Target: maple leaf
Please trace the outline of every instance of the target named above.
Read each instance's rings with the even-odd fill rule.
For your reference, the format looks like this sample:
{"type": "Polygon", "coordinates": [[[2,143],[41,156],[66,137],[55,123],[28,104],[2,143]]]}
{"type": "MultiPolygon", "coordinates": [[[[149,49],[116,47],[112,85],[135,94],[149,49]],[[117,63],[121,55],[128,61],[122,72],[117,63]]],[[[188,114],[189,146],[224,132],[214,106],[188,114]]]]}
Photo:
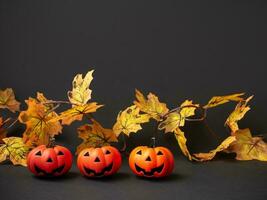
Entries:
{"type": "Polygon", "coordinates": [[[56,120],[62,120],[62,124],[65,125],[69,125],[73,122],[77,120],[80,121],[82,120],[84,115],[86,115],[90,113],[96,112],[97,109],[103,106],[104,105],[99,105],[95,102],[94,102],[79,106],[75,106],[63,112],[61,112],[59,116],[53,119],[56,120]]]}
{"type": "Polygon", "coordinates": [[[250,110],[250,107],[246,104],[254,97],[252,96],[251,96],[246,99],[247,100],[241,101],[236,105],[236,106],[233,112],[230,114],[225,123],[225,125],[229,125],[228,126],[231,130],[231,132],[232,134],[239,129],[237,122],[243,118],[246,113],[250,110]]]}
{"type": "Polygon", "coordinates": [[[114,133],[118,136],[121,134],[119,133],[123,133],[129,136],[130,133],[135,133],[140,130],[142,129],[141,124],[149,121],[150,116],[147,114],[140,114],[140,110],[136,105],[132,105],[119,113],[117,117],[117,120],[113,127],[113,129],[114,133]]]}
{"type": "Polygon", "coordinates": [[[4,143],[5,144],[0,144],[0,162],[2,162],[8,159],[15,165],[19,165],[26,166],[26,157],[29,151],[29,149],[23,142],[22,138],[18,137],[9,137],[3,139],[4,143]]]}
{"type": "Polygon", "coordinates": [[[83,142],[77,147],[76,154],[79,154],[79,152],[86,148],[91,147],[99,147],[106,146],[110,145],[111,142],[118,142],[117,138],[115,134],[112,129],[107,129],[102,127],[100,123],[93,119],[91,119],[93,123],[92,125],[87,124],[79,127],[78,130],[79,138],[83,139],[83,142]]]}
{"type": "Polygon", "coordinates": [[[144,96],[140,91],[136,89],[136,99],[137,99],[134,103],[142,112],[146,113],[159,122],[162,118],[169,110],[166,105],[165,103],[161,103],[158,98],[157,96],[152,93],[149,93],[147,96],[147,100],[144,96]]]}
{"type": "Polygon", "coordinates": [[[72,83],[73,87],[72,91],[68,91],[68,96],[69,100],[73,105],[73,106],[77,105],[81,106],[87,104],[87,103],[91,98],[92,89],[91,91],[89,88],[90,84],[93,79],[92,73],[93,75],[94,70],[91,70],[86,74],[84,78],[82,74],[77,74],[74,78],[72,83]]]}
{"type": "Polygon", "coordinates": [[[186,118],[195,115],[195,110],[200,106],[197,104],[193,104],[193,102],[188,100],[186,100],[181,104],[180,109],[174,112],[167,114],[166,119],[160,123],[158,127],[161,130],[165,129],[165,133],[169,132],[173,132],[179,127],[180,127],[184,126],[186,118]]]}
{"type": "Polygon", "coordinates": [[[212,97],[208,103],[209,104],[207,104],[202,108],[206,109],[218,106],[219,105],[226,103],[230,101],[242,101],[243,99],[244,98],[240,97],[244,95],[244,93],[240,93],[236,94],[221,96],[216,96],[212,97]]]}
{"type": "Polygon", "coordinates": [[[239,160],[254,160],[252,159],[263,161],[267,161],[267,143],[265,143],[261,137],[252,137],[251,133],[249,129],[239,129],[241,130],[237,130],[234,134],[236,138],[236,141],[231,145],[229,151],[227,152],[231,152],[236,154],[236,159],[239,160]]]}
{"type": "Polygon", "coordinates": [[[192,157],[188,149],[186,144],[187,140],[185,136],[183,131],[179,128],[177,128],[174,130],[174,134],[180,148],[183,154],[187,157],[188,157],[189,160],[192,160],[192,157]]]}
{"type": "Polygon", "coordinates": [[[20,110],[20,104],[15,98],[15,96],[13,90],[10,88],[8,88],[4,90],[0,90],[0,108],[4,108],[8,109],[12,112],[15,112],[20,110]]]}
{"type": "Polygon", "coordinates": [[[49,107],[36,99],[32,98],[29,98],[29,99],[25,101],[28,106],[27,110],[21,112],[18,119],[21,123],[26,124],[26,129],[23,134],[23,138],[26,144],[30,146],[34,145],[49,144],[49,141],[51,137],[53,137],[58,134],[62,132],[62,127],[59,121],[54,119],[58,117],[57,113],[48,109],[49,107]]]}
{"type": "Polygon", "coordinates": [[[216,149],[209,151],[211,152],[203,153],[198,153],[194,154],[194,157],[199,161],[205,161],[212,160],[218,152],[221,152],[227,150],[231,144],[232,144],[236,141],[236,137],[234,136],[231,136],[227,137],[216,149]]]}

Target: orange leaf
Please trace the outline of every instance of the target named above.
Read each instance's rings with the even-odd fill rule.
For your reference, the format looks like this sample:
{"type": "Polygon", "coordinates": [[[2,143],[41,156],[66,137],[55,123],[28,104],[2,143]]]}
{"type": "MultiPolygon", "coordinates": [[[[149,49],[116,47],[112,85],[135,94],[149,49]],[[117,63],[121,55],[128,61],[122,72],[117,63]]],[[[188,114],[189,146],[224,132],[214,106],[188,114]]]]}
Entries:
{"type": "Polygon", "coordinates": [[[93,124],[91,125],[88,124],[81,126],[78,128],[79,138],[83,139],[83,141],[77,148],[76,154],[77,154],[85,148],[92,147],[100,147],[110,145],[111,142],[116,142],[118,141],[116,136],[112,129],[107,129],[102,127],[96,120],[92,119],[93,124]]]}
{"type": "Polygon", "coordinates": [[[0,90],[0,108],[6,108],[10,110],[12,112],[14,112],[19,111],[20,107],[20,103],[15,99],[15,96],[13,90],[10,88],[8,88],[4,90],[0,90]]]}
{"type": "Polygon", "coordinates": [[[29,99],[25,101],[28,106],[27,110],[21,112],[18,119],[22,123],[26,124],[26,129],[23,134],[23,138],[26,143],[30,146],[43,144],[47,145],[49,142],[50,137],[54,137],[54,135],[61,133],[62,129],[62,127],[59,121],[54,119],[58,117],[57,113],[48,109],[49,107],[36,99],[32,98],[29,98],[29,99]]]}
{"type": "Polygon", "coordinates": [[[73,122],[77,120],[77,121],[81,121],[82,120],[84,115],[91,113],[96,112],[97,109],[103,106],[104,105],[99,105],[95,102],[94,102],[79,106],[74,106],[71,108],[61,113],[60,114],[59,116],[54,119],[55,120],[62,120],[62,124],[66,125],[70,125],[73,122]]]}

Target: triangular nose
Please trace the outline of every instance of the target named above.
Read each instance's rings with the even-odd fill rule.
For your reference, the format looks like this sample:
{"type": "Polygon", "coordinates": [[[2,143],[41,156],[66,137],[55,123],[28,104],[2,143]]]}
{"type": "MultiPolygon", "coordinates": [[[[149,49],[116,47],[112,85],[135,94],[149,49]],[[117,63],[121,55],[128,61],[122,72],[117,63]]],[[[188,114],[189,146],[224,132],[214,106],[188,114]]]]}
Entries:
{"type": "Polygon", "coordinates": [[[47,162],[52,162],[52,159],[50,158],[48,158],[47,162]]]}
{"type": "Polygon", "coordinates": [[[100,162],[100,160],[97,156],[94,161],[95,162],[100,162]]]}
{"type": "Polygon", "coordinates": [[[148,156],[145,161],[151,161],[151,160],[150,156],[148,156]]]}

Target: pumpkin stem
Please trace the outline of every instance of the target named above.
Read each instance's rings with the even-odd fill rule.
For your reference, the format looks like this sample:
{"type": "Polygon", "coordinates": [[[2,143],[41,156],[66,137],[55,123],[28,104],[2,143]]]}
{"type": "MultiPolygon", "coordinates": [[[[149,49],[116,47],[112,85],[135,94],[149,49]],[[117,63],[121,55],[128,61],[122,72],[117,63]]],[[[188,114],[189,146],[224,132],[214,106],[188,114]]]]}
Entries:
{"type": "Polygon", "coordinates": [[[151,138],[151,142],[150,146],[154,148],[156,147],[156,142],[158,131],[159,122],[157,122],[155,128],[155,130],[153,132],[153,136],[151,138]]]}
{"type": "Polygon", "coordinates": [[[122,153],[126,152],[127,145],[126,141],[125,136],[123,133],[122,136],[123,146],[119,151],[122,153]]]}
{"type": "Polygon", "coordinates": [[[55,145],[55,138],[53,137],[49,137],[49,142],[48,146],[49,148],[53,148],[55,145]]]}

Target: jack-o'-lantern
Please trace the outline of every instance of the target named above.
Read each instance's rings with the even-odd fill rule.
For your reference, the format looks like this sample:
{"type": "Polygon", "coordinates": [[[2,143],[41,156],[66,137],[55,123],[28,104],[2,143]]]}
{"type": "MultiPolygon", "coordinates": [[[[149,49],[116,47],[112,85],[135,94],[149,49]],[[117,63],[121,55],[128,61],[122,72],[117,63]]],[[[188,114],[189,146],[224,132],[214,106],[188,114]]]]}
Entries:
{"type": "Polygon", "coordinates": [[[153,177],[157,178],[164,177],[170,175],[174,167],[174,158],[170,150],[164,147],[158,147],[152,148],[145,146],[139,146],[134,149],[130,154],[129,159],[129,165],[131,169],[135,174],[139,176],[148,177],[152,178],[153,177]]]}
{"type": "Polygon", "coordinates": [[[122,161],[120,152],[115,148],[111,146],[102,146],[104,147],[99,147],[95,148],[93,147],[84,149],[79,153],[77,161],[77,165],[80,171],[84,176],[91,177],[98,177],[109,176],[115,173],[119,170],[122,161]]]}
{"type": "Polygon", "coordinates": [[[72,163],[72,155],[70,151],[66,148],[65,147],[56,145],[57,146],[48,147],[44,145],[40,145],[32,150],[28,155],[27,158],[27,162],[28,168],[31,172],[37,176],[60,176],[66,173],[70,170],[72,163]]]}

